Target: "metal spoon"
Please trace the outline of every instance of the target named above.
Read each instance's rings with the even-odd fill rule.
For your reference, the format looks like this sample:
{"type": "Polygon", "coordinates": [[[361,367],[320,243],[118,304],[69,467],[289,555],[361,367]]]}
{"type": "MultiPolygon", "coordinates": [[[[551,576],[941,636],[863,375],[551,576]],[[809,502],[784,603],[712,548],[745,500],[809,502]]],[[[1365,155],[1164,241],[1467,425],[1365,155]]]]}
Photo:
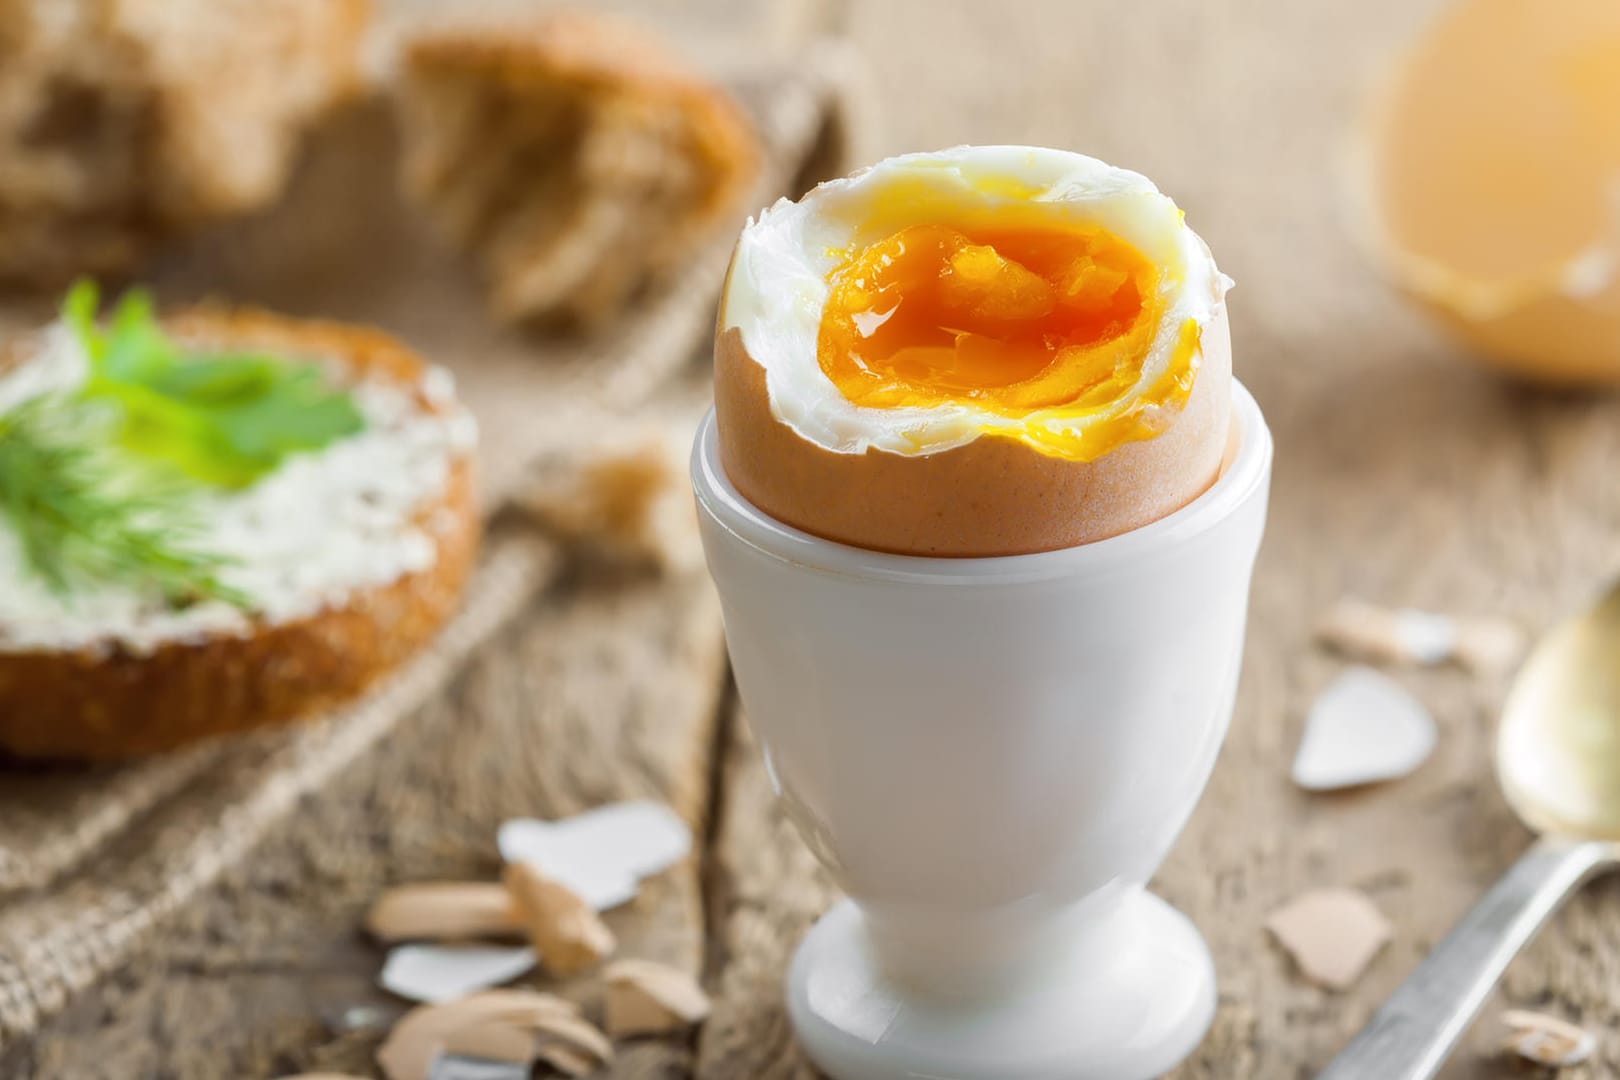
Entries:
{"type": "Polygon", "coordinates": [[[1620,585],[1618,581],[1591,609],[1555,628],[1536,648],[1514,681],[1503,714],[1496,747],[1496,775],[1509,803],[1527,826],[1542,835],[1408,978],[1351,1043],[1319,1075],[1318,1080],[1421,1080],[1434,1076],[1515,955],[1571,893],[1590,878],[1620,865],[1620,585]]]}

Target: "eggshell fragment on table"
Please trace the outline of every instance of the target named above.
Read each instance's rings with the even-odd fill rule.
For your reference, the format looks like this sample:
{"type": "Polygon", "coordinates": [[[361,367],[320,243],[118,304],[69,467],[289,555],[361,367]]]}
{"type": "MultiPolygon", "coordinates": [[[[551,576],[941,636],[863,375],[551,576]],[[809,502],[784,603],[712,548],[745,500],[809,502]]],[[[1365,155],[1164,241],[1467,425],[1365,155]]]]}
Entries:
{"type": "Polygon", "coordinates": [[[594,1058],[598,1065],[612,1061],[614,1056],[612,1043],[602,1031],[588,1021],[578,1016],[549,1015],[538,1019],[535,1026],[540,1039],[540,1056],[544,1061],[548,1050],[559,1048],[567,1052],[564,1056],[581,1055],[594,1058]]]}
{"type": "Polygon", "coordinates": [[[1317,627],[1317,638],[1328,646],[1357,659],[1386,664],[1428,666],[1454,662],[1476,673],[1487,674],[1508,670],[1523,656],[1527,641],[1524,630],[1511,620],[1490,616],[1453,616],[1406,608],[1385,608],[1350,597],[1338,601],[1324,616],[1317,627]]]}
{"type": "Polygon", "coordinates": [[[653,801],[632,801],[603,806],[568,819],[552,821],[517,819],[505,822],[498,831],[498,847],[506,862],[531,864],[547,877],[567,887],[600,912],[633,900],[641,879],[663,871],[687,856],[693,843],[689,827],[669,807],[653,801]]]}
{"type": "Polygon", "coordinates": [[[427,1003],[444,1003],[511,981],[534,969],[538,959],[534,949],[525,946],[426,945],[412,944],[398,946],[391,950],[379,977],[379,986],[409,1000],[427,1003]]]}
{"type": "Polygon", "coordinates": [[[1596,1038],[1585,1029],[1554,1016],[1522,1010],[1508,1010],[1499,1017],[1504,1030],[1502,1049],[1534,1064],[1555,1068],[1577,1065],[1589,1059],[1596,1048],[1596,1038]]]}
{"type": "Polygon", "coordinates": [[[550,878],[530,862],[508,863],[503,879],[507,890],[523,916],[533,943],[545,967],[557,976],[568,977],[595,968],[616,948],[616,939],[591,905],[566,886],[550,878]]]}
{"type": "Polygon", "coordinates": [[[519,497],[520,506],[543,525],[571,544],[594,546],[632,562],[651,562],[667,574],[693,570],[702,565],[702,550],[686,466],[692,435],[690,428],[658,424],[638,434],[590,443],[573,457],[550,470],[519,497]]]}
{"type": "Polygon", "coordinates": [[[665,965],[643,960],[623,960],[612,963],[604,972],[606,987],[605,1028],[614,1037],[670,1033],[701,1022],[709,1015],[712,1003],[697,982],[687,973],[665,965]]]}
{"type": "Polygon", "coordinates": [[[1393,934],[1389,922],[1365,895],[1350,888],[1323,888],[1304,893],[1270,915],[1264,926],[1293,958],[1301,974],[1314,983],[1332,990],[1344,990],[1353,984],[1393,934]]]}
{"type": "Polygon", "coordinates": [[[537,1050],[537,1060],[544,1063],[556,1072],[569,1077],[580,1077],[587,1076],[596,1071],[601,1062],[591,1055],[563,1043],[544,1044],[537,1050]]]}
{"type": "Polygon", "coordinates": [[[419,1006],[408,1013],[393,1027],[377,1051],[376,1060],[389,1080],[426,1080],[433,1060],[444,1051],[454,1032],[497,1021],[538,1032],[541,1024],[554,1020],[579,1019],[579,1009],[574,1004],[553,995],[527,990],[493,990],[479,993],[451,1002],[419,1006]]]}
{"type": "Polygon", "coordinates": [[[433,882],[399,886],[385,891],[369,910],[364,922],[366,930],[376,939],[385,943],[416,940],[453,941],[502,936],[523,932],[523,921],[507,890],[498,883],[470,882],[433,882]]]}
{"type": "Polygon", "coordinates": [[[1430,712],[1399,684],[1371,668],[1358,666],[1347,669],[1321,692],[1311,706],[1292,769],[1293,782],[1308,790],[1320,791],[1340,789],[1396,779],[1411,773],[1429,757],[1437,742],[1437,727],[1430,712]]]}
{"type": "Polygon", "coordinates": [[[480,1020],[448,1032],[444,1041],[442,1053],[511,1064],[532,1065],[538,1048],[538,1041],[535,1031],[505,1018],[494,1017],[480,1020]]]}

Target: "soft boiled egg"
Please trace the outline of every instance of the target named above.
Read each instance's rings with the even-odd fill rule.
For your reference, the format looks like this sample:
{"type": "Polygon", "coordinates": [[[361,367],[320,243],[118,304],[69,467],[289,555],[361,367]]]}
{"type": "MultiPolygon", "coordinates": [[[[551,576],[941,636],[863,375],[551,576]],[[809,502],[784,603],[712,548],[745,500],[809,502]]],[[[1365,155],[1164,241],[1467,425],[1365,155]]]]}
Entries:
{"type": "Polygon", "coordinates": [[[1064,548],[1116,535],[1159,519],[1206,491],[1220,468],[1228,437],[1231,364],[1224,295],[1229,283],[1175,204],[1144,177],[1076,153],[1031,147],[969,147],[896,157],[768,209],[742,231],[722,294],[715,354],[716,423],[722,466],[739,492],[767,515],[830,540],[881,551],[934,556],[997,556],[1064,548]]]}

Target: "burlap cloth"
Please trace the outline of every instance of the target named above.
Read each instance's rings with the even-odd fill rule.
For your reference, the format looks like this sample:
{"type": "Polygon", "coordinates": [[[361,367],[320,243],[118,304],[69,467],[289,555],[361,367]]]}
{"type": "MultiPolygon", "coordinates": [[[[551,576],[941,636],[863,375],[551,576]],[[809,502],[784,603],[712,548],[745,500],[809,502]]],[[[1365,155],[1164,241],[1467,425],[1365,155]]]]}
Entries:
{"type": "MultiPolygon", "coordinates": [[[[225,741],[127,766],[48,770],[0,765],[0,1050],[33,1031],[73,995],[127,960],[154,928],[249,851],[256,840],[302,796],[338,774],[444,685],[461,663],[552,579],[559,560],[550,542],[503,509],[560,447],[618,415],[642,409],[692,361],[713,319],[713,298],[729,251],[729,238],[717,240],[680,279],[610,330],[591,340],[539,339],[499,329],[487,320],[476,279],[426,236],[395,196],[395,136],[384,105],[373,102],[336,119],[318,134],[289,196],[274,212],[203,239],[156,274],[161,298],[177,302],[210,295],[307,314],[380,324],[456,372],[463,396],[481,419],[484,503],[492,521],[491,538],[461,612],[433,647],[354,706],[297,731],[225,741]]],[[[838,105],[845,55],[830,47],[815,49],[789,69],[731,79],[764,135],[767,153],[755,206],[814,177],[842,170],[843,111],[838,105]]],[[[42,314],[33,305],[4,312],[7,321],[26,321],[42,314]]]]}

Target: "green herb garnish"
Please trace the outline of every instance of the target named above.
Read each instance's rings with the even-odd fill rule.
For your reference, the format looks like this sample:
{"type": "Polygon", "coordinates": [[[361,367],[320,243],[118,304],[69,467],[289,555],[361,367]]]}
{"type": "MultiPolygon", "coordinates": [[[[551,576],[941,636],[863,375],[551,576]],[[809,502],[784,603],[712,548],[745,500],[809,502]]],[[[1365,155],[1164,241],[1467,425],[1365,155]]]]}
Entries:
{"type": "Polygon", "coordinates": [[[222,584],[217,575],[226,562],[194,547],[199,530],[187,489],[118,449],[110,436],[111,419],[106,413],[68,395],[54,394],[32,399],[0,415],[0,506],[18,536],[26,562],[55,592],[63,596],[86,583],[119,583],[154,588],[174,607],[210,598],[244,605],[245,599],[222,584]]]}
{"type": "Polygon", "coordinates": [[[199,548],[194,498],[200,485],[244,488],[276,469],[293,453],[317,450],[362,429],[365,420],[348,394],[328,384],[318,366],[258,354],[184,349],[165,334],[144,291],[132,290],[123,296],[104,325],[97,322],[98,290],[83,280],[69,290],[61,314],[88,359],[88,376],[79,390],[32,399],[0,415],[0,510],[18,536],[26,562],[55,592],[65,595],[90,582],[113,582],[157,591],[175,607],[211,597],[245,606],[246,599],[220,583],[218,574],[228,561],[199,548]]]}
{"type": "Polygon", "coordinates": [[[347,393],[329,386],[318,367],[258,354],[232,353],[187,353],[161,330],[148,295],[136,289],[124,294],[104,327],[96,322],[97,289],[83,280],[71,289],[63,306],[63,319],[76,335],[90,362],[90,376],[82,392],[86,398],[116,402],[123,416],[120,437],[127,448],[143,456],[166,461],[197,481],[227,487],[245,487],[276,469],[291,454],[318,449],[362,429],[364,419],[347,393]]]}

